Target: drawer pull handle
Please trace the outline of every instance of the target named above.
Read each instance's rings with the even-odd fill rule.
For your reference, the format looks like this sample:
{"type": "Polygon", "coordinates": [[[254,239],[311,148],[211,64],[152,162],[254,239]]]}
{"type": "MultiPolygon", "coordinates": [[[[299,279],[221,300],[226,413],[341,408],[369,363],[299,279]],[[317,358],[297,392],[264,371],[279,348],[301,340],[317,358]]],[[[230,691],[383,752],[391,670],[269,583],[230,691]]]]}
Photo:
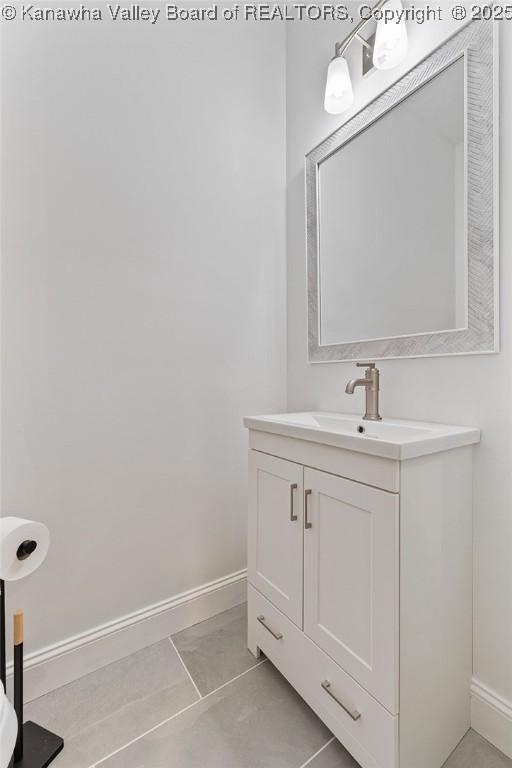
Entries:
{"type": "Polygon", "coordinates": [[[308,500],[312,493],[312,489],[307,489],[304,493],[305,497],[304,504],[304,525],[305,529],[312,529],[312,524],[309,520],[309,507],[308,500]]]}
{"type": "Polygon", "coordinates": [[[294,492],[297,488],[299,486],[295,483],[294,483],[290,485],[290,521],[294,522],[298,520],[298,518],[296,514],[294,514],[294,492]]]}
{"type": "Polygon", "coordinates": [[[282,634],[278,632],[279,633],[274,632],[266,623],[265,620],[265,616],[261,615],[257,617],[257,619],[262,625],[275,639],[280,640],[284,637],[283,636],[282,634]]]}
{"type": "Polygon", "coordinates": [[[331,691],[331,683],[327,680],[321,683],[321,686],[329,695],[352,719],[352,720],[356,721],[361,718],[361,713],[356,710],[351,710],[340,701],[335,694],[331,691]]]}

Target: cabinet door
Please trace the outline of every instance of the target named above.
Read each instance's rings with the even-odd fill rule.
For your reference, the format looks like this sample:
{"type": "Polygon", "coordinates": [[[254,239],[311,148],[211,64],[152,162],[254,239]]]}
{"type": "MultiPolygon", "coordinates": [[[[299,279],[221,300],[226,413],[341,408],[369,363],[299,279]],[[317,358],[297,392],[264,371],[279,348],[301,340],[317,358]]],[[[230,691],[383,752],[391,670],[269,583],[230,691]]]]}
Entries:
{"type": "Polygon", "coordinates": [[[251,450],[249,461],[250,480],[249,501],[249,534],[248,563],[249,581],[298,626],[302,628],[303,582],[303,469],[300,465],[251,450]]]}
{"type": "Polygon", "coordinates": [[[398,711],[398,631],[399,567],[398,537],[399,504],[397,495],[310,469],[304,469],[305,504],[304,563],[304,631],[346,671],[395,715],[398,711]]]}

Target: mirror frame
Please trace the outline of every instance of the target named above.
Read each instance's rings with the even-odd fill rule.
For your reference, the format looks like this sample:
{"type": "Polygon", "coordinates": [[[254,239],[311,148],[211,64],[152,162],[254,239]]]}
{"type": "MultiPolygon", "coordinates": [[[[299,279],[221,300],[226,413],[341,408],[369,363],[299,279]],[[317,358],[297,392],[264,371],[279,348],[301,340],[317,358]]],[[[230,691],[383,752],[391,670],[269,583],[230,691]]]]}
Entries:
{"type": "Polygon", "coordinates": [[[306,222],[308,289],[308,341],[309,363],[391,358],[491,353],[499,351],[498,278],[498,32],[492,22],[472,21],[349,120],[306,155],[306,222]],[[323,161],[426,83],[460,58],[464,58],[465,70],[466,138],[466,180],[467,328],[328,345],[320,345],[320,329],[318,193],[319,167],[323,161]]]}

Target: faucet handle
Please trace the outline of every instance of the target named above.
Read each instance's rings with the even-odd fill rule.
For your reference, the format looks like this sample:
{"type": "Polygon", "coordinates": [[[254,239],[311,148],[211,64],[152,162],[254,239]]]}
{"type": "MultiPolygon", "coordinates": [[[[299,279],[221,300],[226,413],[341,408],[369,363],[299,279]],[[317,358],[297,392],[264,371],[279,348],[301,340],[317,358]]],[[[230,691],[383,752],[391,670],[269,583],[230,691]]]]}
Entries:
{"type": "Polygon", "coordinates": [[[356,366],[358,367],[362,367],[371,369],[375,369],[377,365],[373,362],[356,362],[356,366]]]}

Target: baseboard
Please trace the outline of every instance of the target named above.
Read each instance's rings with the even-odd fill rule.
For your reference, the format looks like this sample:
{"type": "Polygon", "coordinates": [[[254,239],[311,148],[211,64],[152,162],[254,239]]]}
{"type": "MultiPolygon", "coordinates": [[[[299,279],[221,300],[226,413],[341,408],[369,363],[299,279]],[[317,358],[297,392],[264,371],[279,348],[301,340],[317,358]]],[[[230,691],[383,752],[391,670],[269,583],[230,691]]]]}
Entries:
{"type": "MultiPolygon", "coordinates": [[[[246,597],[246,570],[241,570],[105,624],[25,656],[25,700],[29,701],[156,642],[245,601],[246,597]]],[[[12,678],[12,663],[8,667],[8,676],[12,678]]]]}
{"type": "Polygon", "coordinates": [[[471,689],[471,724],[474,730],[480,734],[511,759],[512,757],[512,702],[505,700],[497,693],[480,682],[477,678],[473,678],[471,689]]]}

